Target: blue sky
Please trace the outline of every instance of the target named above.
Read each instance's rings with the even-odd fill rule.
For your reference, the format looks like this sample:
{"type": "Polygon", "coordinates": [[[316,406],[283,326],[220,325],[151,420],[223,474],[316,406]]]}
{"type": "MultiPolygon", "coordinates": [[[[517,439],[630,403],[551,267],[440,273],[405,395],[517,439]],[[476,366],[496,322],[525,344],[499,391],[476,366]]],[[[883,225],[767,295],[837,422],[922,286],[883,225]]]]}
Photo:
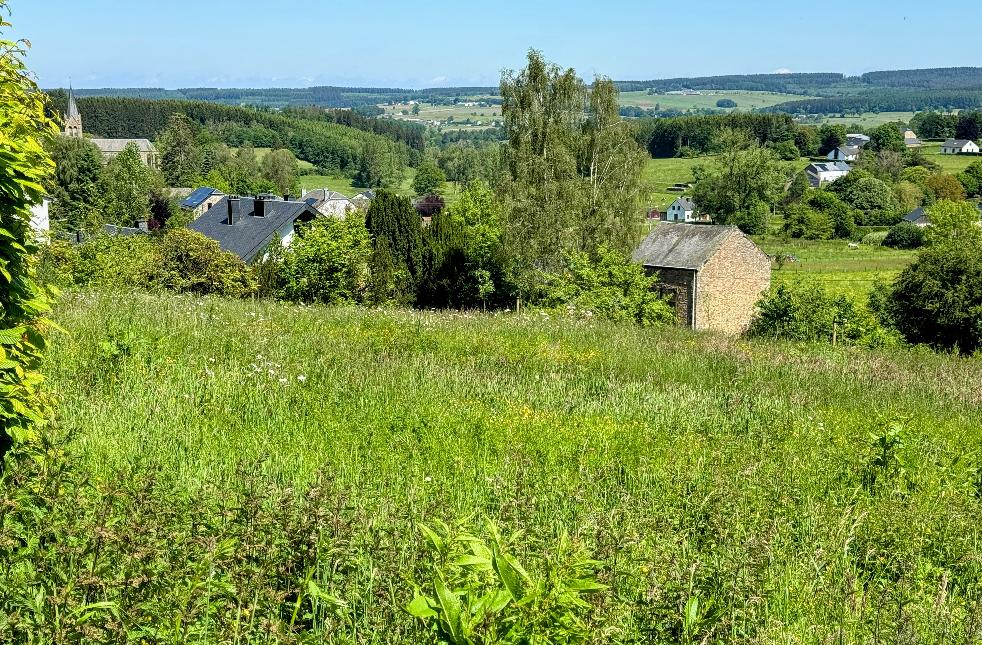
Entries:
{"type": "Polygon", "coordinates": [[[870,70],[949,66],[982,66],[982,2],[967,0],[862,0],[852,3],[753,0],[739,3],[715,0],[588,2],[577,0],[502,0],[497,2],[397,1],[233,0],[10,0],[14,29],[9,35],[33,41],[29,62],[44,87],[68,85],[69,77],[77,87],[248,87],[338,85],[418,87],[497,84],[502,68],[519,68],[528,47],[540,48],[550,60],[575,68],[585,78],[601,73],[622,81],[683,76],[794,71],[831,71],[855,74],[870,70]]]}

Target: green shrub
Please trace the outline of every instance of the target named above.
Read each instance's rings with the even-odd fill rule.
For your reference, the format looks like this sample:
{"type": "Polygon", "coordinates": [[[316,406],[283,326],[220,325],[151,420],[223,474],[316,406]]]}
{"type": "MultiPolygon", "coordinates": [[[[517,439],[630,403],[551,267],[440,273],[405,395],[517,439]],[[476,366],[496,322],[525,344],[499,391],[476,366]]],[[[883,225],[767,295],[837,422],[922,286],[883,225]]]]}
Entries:
{"type": "Polygon", "coordinates": [[[887,309],[891,319],[901,334],[911,343],[922,343],[938,349],[952,349],[965,353],[972,353],[982,348],[982,243],[977,239],[952,239],[933,244],[920,251],[917,260],[906,268],[896,280],[891,291],[887,309]]]}
{"type": "Polygon", "coordinates": [[[834,222],[829,215],[803,204],[794,204],[785,209],[783,228],[785,234],[793,238],[801,238],[813,240],[824,240],[831,239],[835,232],[834,222]]]}
{"type": "Polygon", "coordinates": [[[279,295],[285,299],[308,303],[316,302],[333,305],[362,302],[368,279],[368,265],[371,254],[371,241],[363,219],[358,213],[349,213],[344,219],[330,218],[319,218],[302,230],[283,254],[279,295]]]}
{"type": "Polygon", "coordinates": [[[845,295],[834,295],[819,285],[812,283],[780,284],[758,303],[758,309],[747,334],[753,337],[764,337],[803,341],[842,342],[867,345],[885,345],[888,335],[880,327],[875,317],[867,310],[845,295]]]}
{"type": "Polygon", "coordinates": [[[923,229],[912,222],[902,221],[892,227],[883,240],[882,245],[892,248],[903,249],[913,249],[921,247],[925,242],[925,233],[923,229]]]}
{"type": "Polygon", "coordinates": [[[545,296],[542,304],[548,309],[565,311],[578,315],[595,316],[614,321],[632,321],[644,326],[672,324],[676,321],[675,314],[669,304],[653,291],[658,277],[647,276],[642,266],[628,260],[613,250],[601,247],[596,258],[590,258],[586,253],[573,253],[566,258],[566,268],[562,274],[548,277],[545,296]]]}
{"type": "Polygon", "coordinates": [[[154,279],[162,286],[173,291],[193,293],[201,295],[212,294],[234,297],[243,297],[254,293],[257,287],[255,277],[251,269],[236,255],[222,250],[218,242],[190,229],[171,229],[159,240],[156,251],[160,257],[160,267],[154,279]]]}

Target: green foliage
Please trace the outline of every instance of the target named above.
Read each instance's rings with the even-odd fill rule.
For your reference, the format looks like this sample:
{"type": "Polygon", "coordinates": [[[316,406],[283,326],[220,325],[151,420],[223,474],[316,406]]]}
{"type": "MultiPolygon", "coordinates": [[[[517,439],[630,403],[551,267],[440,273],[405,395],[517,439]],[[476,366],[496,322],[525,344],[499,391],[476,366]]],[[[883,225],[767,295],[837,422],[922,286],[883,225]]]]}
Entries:
{"type": "Polygon", "coordinates": [[[894,225],[903,215],[896,204],[893,191],[890,185],[862,170],[856,170],[828,185],[827,190],[838,196],[847,204],[858,211],[857,223],[867,226],[876,225],[894,225]]]}
{"type": "Polygon", "coordinates": [[[925,184],[927,191],[932,195],[935,200],[960,201],[965,199],[966,195],[965,188],[959,180],[954,176],[946,174],[934,174],[926,179],[925,184]]]}
{"type": "Polygon", "coordinates": [[[100,189],[104,165],[101,153],[95,145],[83,138],[56,136],[47,139],[46,145],[55,163],[55,171],[45,182],[46,189],[51,198],[50,214],[52,227],[57,231],[92,230],[101,227],[104,222],[100,212],[101,202],[100,189]]]}
{"type": "Polygon", "coordinates": [[[883,244],[889,232],[887,231],[876,231],[865,234],[861,239],[861,243],[868,246],[879,246],[883,244]]]}
{"type": "Polygon", "coordinates": [[[184,114],[176,113],[171,115],[167,127],[161,134],[157,144],[160,154],[162,170],[168,185],[176,187],[196,187],[202,174],[203,154],[195,139],[196,135],[192,122],[184,114]]]}
{"type": "Polygon", "coordinates": [[[613,250],[601,247],[594,259],[584,253],[571,254],[567,259],[564,272],[553,276],[546,276],[546,291],[542,304],[553,311],[564,312],[577,316],[597,317],[614,321],[632,321],[642,326],[656,326],[674,324],[676,320],[674,309],[654,292],[658,276],[648,276],[642,266],[625,258],[613,250]]]}
{"type": "Polygon", "coordinates": [[[875,317],[865,308],[847,296],[832,294],[816,283],[780,284],[758,303],[758,310],[748,331],[748,336],[813,342],[817,341],[849,343],[872,346],[894,343],[889,333],[880,327],[875,317]]]}
{"type": "Polygon", "coordinates": [[[823,124],[819,130],[819,142],[818,154],[824,156],[836,148],[845,144],[847,140],[847,133],[845,127],[839,124],[823,124]]]}
{"type": "Polygon", "coordinates": [[[980,227],[980,211],[976,205],[965,201],[957,201],[941,200],[925,208],[925,213],[931,225],[927,227],[926,238],[928,243],[937,244],[947,241],[969,243],[982,241],[982,227],[980,227]]]}
{"type": "Polygon", "coordinates": [[[132,142],[106,165],[100,188],[102,214],[106,221],[116,225],[132,227],[140,221],[149,221],[151,214],[150,194],[153,189],[155,181],[154,172],[143,163],[138,148],[132,142]]]}
{"type": "Polygon", "coordinates": [[[524,643],[547,642],[572,644],[589,642],[591,634],[585,620],[593,607],[583,596],[607,592],[607,586],[597,583],[595,571],[602,564],[587,557],[582,548],[563,535],[543,563],[543,572],[538,576],[531,575],[509,551],[508,542],[494,523],[487,522],[485,539],[439,522],[432,528],[420,524],[420,532],[428,543],[431,559],[429,581],[418,585],[419,593],[405,608],[408,613],[430,627],[439,640],[450,645],[481,645],[487,643],[524,643]]]}
{"type": "Polygon", "coordinates": [[[382,280],[384,276],[391,276],[391,280],[387,279],[376,283],[373,299],[379,302],[393,300],[405,304],[414,302],[419,280],[423,271],[422,258],[423,249],[421,220],[409,199],[387,190],[379,190],[369,206],[366,216],[366,226],[371,236],[373,253],[370,270],[382,280]]]}
{"type": "Polygon", "coordinates": [[[910,126],[921,139],[945,139],[954,137],[958,120],[957,115],[928,111],[919,112],[911,119],[910,126]]]}
{"type": "Polygon", "coordinates": [[[264,156],[260,164],[262,177],[272,185],[278,195],[296,194],[297,180],[297,160],[293,153],[286,149],[271,150],[264,156]]]}
{"type": "Polygon", "coordinates": [[[734,100],[726,98],[716,101],[716,107],[725,109],[732,108],[736,108],[738,104],[734,100]]]}
{"type": "Polygon", "coordinates": [[[355,173],[354,180],[357,185],[373,188],[391,188],[400,184],[403,180],[404,168],[400,158],[392,153],[390,147],[377,140],[367,140],[362,143],[355,173]]]}
{"type": "Polygon", "coordinates": [[[897,124],[889,123],[885,123],[874,129],[870,134],[870,141],[867,146],[870,151],[877,152],[883,151],[904,152],[906,148],[903,132],[898,128],[897,124]]]}
{"type": "Polygon", "coordinates": [[[138,235],[124,236],[98,235],[73,248],[62,242],[55,242],[43,250],[42,259],[46,274],[62,286],[96,287],[110,289],[140,289],[152,291],[164,289],[184,293],[224,295],[230,297],[244,297],[256,292],[256,282],[252,271],[236,255],[221,250],[217,242],[189,229],[176,227],[159,236],[138,235]]]}
{"type": "Polygon", "coordinates": [[[507,73],[502,80],[503,111],[507,140],[507,172],[502,191],[507,201],[505,246],[515,278],[523,294],[533,292],[538,271],[558,271],[567,252],[592,252],[603,243],[626,253],[636,244],[640,221],[641,173],[645,155],[635,141],[633,128],[619,117],[616,88],[609,79],[597,78],[589,89],[570,68],[565,70],[544,60],[539,52],[529,51],[527,67],[519,73],[507,73]]]}
{"type": "Polygon", "coordinates": [[[426,160],[418,168],[413,181],[413,188],[417,195],[421,196],[441,193],[446,181],[446,176],[441,168],[434,162],[430,160],[426,160]]]}
{"type": "Polygon", "coordinates": [[[694,154],[707,153],[713,149],[715,140],[724,130],[737,130],[762,146],[783,141],[795,141],[799,129],[788,115],[734,112],[726,114],[650,119],[641,122],[638,137],[646,146],[651,157],[658,158],[678,157],[683,146],[692,149],[694,154]]]}
{"type": "Polygon", "coordinates": [[[279,295],[289,300],[307,303],[317,302],[332,305],[357,303],[363,301],[368,279],[368,264],[371,257],[371,241],[363,219],[356,211],[341,219],[331,217],[319,218],[301,230],[283,255],[281,262],[279,295]]]}
{"type": "Polygon", "coordinates": [[[832,218],[826,213],[804,204],[794,204],[785,209],[783,229],[785,234],[793,238],[800,238],[814,240],[831,239],[835,233],[835,227],[832,218]]]}
{"type": "Polygon", "coordinates": [[[788,140],[770,144],[768,146],[781,160],[788,161],[794,161],[798,160],[801,154],[794,141],[788,140]]]}
{"type": "Polygon", "coordinates": [[[784,166],[771,151],[746,138],[737,131],[723,131],[714,143],[720,152],[710,163],[694,168],[695,181],[694,200],[702,210],[713,214],[714,222],[720,224],[743,224],[744,232],[761,232],[760,214],[765,213],[776,204],[790,175],[784,166]]]}
{"type": "Polygon", "coordinates": [[[920,252],[916,261],[903,271],[893,285],[887,309],[894,325],[909,342],[926,344],[934,348],[955,350],[969,354],[982,348],[982,256],[982,243],[977,236],[962,237],[941,237],[920,252]]]}
{"type": "Polygon", "coordinates": [[[924,245],[925,241],[925,234],[924,229],[911,222],[902,221],[892,227],[883,240],[882,244],[888,247],[902,249],[915,249],[924,245]]]}
{"type": "MultiPolygon", "coordinates": [[[[31,205],[40,203],[45,193],[43,185],[54,170],[54,165],[42,142],[57,131],[55,125],[46,115],[44,98],[24,66],[23,57],[25,53],[20,44],[0,39],[0,187],[0,459],[11,446],[33,440],[49,413],[40,368],[48,323],[44,317],[49,311],[49,293],[37,282],[35,254],[37,248],[30,224],[31,205]]],[[[0,18],[0,29],[11,26],[0,18]]],[[[6,3],[0,0],[0,12],[6,11],[6,3]]]]}
{"type": "Polygon", "coordinates": [[[833,225],[833,237],[841,239],[851,239],[856,232],[855,211],[835,194],[826,190],[811,191],[806,199],[809,205],[828,216],[831,220],[833,225]]]}

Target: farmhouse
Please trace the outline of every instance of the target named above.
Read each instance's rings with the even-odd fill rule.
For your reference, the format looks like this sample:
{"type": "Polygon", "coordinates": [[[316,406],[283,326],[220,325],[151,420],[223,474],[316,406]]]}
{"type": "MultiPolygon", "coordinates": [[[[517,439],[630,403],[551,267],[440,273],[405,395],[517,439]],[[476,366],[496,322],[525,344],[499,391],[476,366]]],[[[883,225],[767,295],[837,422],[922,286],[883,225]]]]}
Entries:
{"type": "Polygon", "coordinates": [[[957,140],[952,138],[945,141],[941,147],[941,154],[977,154],[981,151],[979,147],[974,141],[968,140],[957,140]]]}
{"type": "Polygon", "coordinates": [[[272,195],[261,195],[254,199],[230,195],[224,197],[192,223],[189,227],[218,242],[224,250],[234,253],[248,263],[262,257],[269,244],[279,237],[284,247],[289,245],[296,233],[297,225],[311,221],[318,216],[318,211],[306,202],[282,200],[272,195]]]}
{"type": "MultiPolygon", "coordinates": [[[[106,162],[120,154],[130,144],[135,145],[144,164],[153,168],[157,168],[159,163],[159,157],[156,149],[148,139],[114,139],[94,138],[89,140],[100,150],[106,162]]],[[[64,135],[70,137],[83,138],[83,131],[82,118],[77,106],[71,87],[69,93],[68,111],[64,116],[64,135]]]]}
{"type": "Polygon", "coordinates": [[[360,193],[354,197],[351,200],[354,205],[359,208],[367,209],[371,202],[375,196],[374,190],[369,189],[360,193]]]}
{"type": "Polygon", "coordinates": [[[751,239],[734,226],[713,226],[673,223],[657,224],[633,254],[634,261],[642,264],[648,273],[658,275],[658,290],[673,300],[680,325],[699,330],[715,330],[730,334],[741,334],[749,325],[759,299],[770,287],[771,259],[761,251],[751,239]]]}
{"type": "Polygon", "coordinates": [[[840,161],[831,162],[811,163],[805,168],[805,172],[812,186],[816,188],[836,180],[848,174],[853,169],[847,163],[840,161]]]}
{"type": "Polygon", "coordinates": [[[859,158],[860,148],[857,146],[840,146],[831,151],[827,156],[827,159],[839,161],[853,161],[859,158]]]}
{"type": "Polygon", "coordinates": [[[668,209],[665,215],[665,221],[674,222],[692,222],[696,220],[696,207],[693,201],[685,197],[678,197],[671,205],[668,209]]]}
{"type": "Polygon", "coordinates": [[[344,218],[347,213],[356,209],[355,204],[344,195],[340,193],[326,189],[317,189],[304,193],[301,200],[305,202],[314,208],[323,215],[333,217],[344,218]]]}
{"type": "Polygon", "coordinates": [[[208,210],[220,201],[224,194],[216,189],[208,187],[201,187],[188,194],[180,203],[180,207],[184,210],[192,212],[195,216],[199,216],[208,210]]]}
{"type": "Polygon", "coordinates": [[[918,147],[922,145],[922,143],[914,131],[904,126],[898,126],[903,136],[906,147],[910,148],[914,147],[918,147]]]}

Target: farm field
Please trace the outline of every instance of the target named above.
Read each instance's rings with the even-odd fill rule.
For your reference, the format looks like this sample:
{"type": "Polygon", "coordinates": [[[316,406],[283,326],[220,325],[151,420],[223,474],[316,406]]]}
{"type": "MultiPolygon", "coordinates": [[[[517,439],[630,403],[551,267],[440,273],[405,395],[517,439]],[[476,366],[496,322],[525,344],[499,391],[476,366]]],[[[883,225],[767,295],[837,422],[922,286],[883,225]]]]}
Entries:
{"type": "Polygon", "coordinates": [[[941,146],[941,142],[927,142],[921,147],[925,154],[932,161],[939,164],[946,173],[955,174],[962,171],[973,162],[978,160],[982,160],[982,155],[942,155],[940,151],[941,146]]]}
{"type": "Polygon", "coordinates": [[[463,129],[480,129],[490,127],[493,121],[502,119],[501,105],[493,105],[484,107],[456,105],[440,105],[424,103],[419,103],[420,111],[419,116],[411,113],[413,106],[408,104],[384,105],[379,106],[385,110],[385,114],[394,119],[421,122],[437,121],[444,122],[449,118],[453,117],[453,123],[442,126],[446,130],[463,129]],[[483,122],[480,126],[476,124],[477,120],[483,122]],[[464,124],[469,119],[473,124],[464,124]],[[401,114],[404,110],[408,114],[401,114]]]}
{"type": "Polygon", "coordinates": [[[909,122],[913,117],[915,113],[911,112],[881,112],[877,113],[865,113],[858,115],[852,115],[844,117],[838,116],[827,116],[822,119],[820,123],[843,124],[847,129],[851,126],[866,128],[870,128],[875,127],[884,123],[895,122],[909,122]]]}
{"type": "Polygon", "coordinates": [[[916,256],[916,251],[892,249],[887,247],[861,245],[857,248],[850,248],[845,240],[818,241],[786,239],[778,237],[760,237],[755,240],[765,253],[772,256],[795,256],[796,262],[786,262],[772,271],[772,279],[775,284],[808,281],[816,282],[831,292],[848,294],[865,301],[877,281],[888,285],[916,256]]]}
{"type": "MultiPolygon", "coordinates": [[[[639,642],[658,634],[671,643],[684,633],[693,642],[866,642],[903,633],[924,643],[978,638],[980,512],[975,455],[982,449],[982,361],[910,351],[882,352],[740,341],[709,335],[512,314],[482,315],[324,308],[206,298],[78,292],[65,295],[54,318],[68,333],[55,335],[47,370],[71,459],[96,488],[55,508],[71,517],[80,543],[95,542],[102,521],[111,526],[98,572],[113,571],[117,532],[171,585],[165,589],[109,585],[99,593],[125,621],[154,610],[163,611],[159,635],[178,625],[207,642],[280,616],[275,600],[264,606],[256,598],[294,598],[296,589],[316,589],[295,601],[305,618],[293,628],[333,642],[431,642],[421,626],[402,609],[431,573],[421,522],[487,535],[482,522],[492,519],[533,578],[568,557],[594,557],[607,590],[593,595],[583,618],[599,642],[639,642]],[[252,522],[279,535],[297,522],[304,560],[277,560],[292,542],[272,542],[261,557],[249,556],[252,522]],[[151,515],[157,530],[138,530],[151,515]]],[[[78,566],[67,561],[59,575],[73,577],[78,566]]],[[[108,615],[95,608],[89,626],[108,615]]]]}
{"type": "Polygon", "coordinates": [[[649,95],[645,90],[635,92],[621,92],[619,96],[619,103],[623,106],[634,106],[647,109],[659,106],[660,109],[675,109],[680,110],[709,108],[717,110],[716,102],[721,99],[733,99],[737,104],[735,110],[744,111],[749,111],[756,108],[768,107],[789,101],[810,98],[805,96],[768,92],[742,91],[721,91],[717,93],[705,93],[698,95],[677,95],[661,94],[649,95]]]}

